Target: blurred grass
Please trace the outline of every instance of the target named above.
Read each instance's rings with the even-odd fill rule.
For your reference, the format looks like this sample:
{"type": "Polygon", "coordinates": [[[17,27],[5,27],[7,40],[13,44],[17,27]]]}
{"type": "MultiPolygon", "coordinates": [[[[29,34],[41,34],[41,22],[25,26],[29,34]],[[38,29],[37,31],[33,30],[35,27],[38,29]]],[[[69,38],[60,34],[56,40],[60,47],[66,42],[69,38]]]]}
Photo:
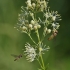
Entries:
{"type": "MultiPolygon", "coordinates": [[[[38,66],[37,62],[29,63],[26,61],[24,56],[19,60],[15,62],[13,61],[14,59],[15,58],[10,55],[13,54],[19,54],[24,52],[22,50],[24,47],[25,42],[30,41],[31,44],[32,42],[28,37],[28,36],[19,32],[15,29],[14,30],[14,26],[15,26],[17,22],[18,14],[20,12],[20,8],[22,5],[26,5],[24,4],[25,0],[0,0],[0,70],[36,70],[38,66]]],[[[57,10],[61,15],[63,20],[60,23],[61,26],[59,30],[58,36],[57,36],[55,41],[53,40],[49,42],[50,41],[45,41],[48,39],[46,38],[44,42],[45,43],[51,47],[50,51],[44,55],[45,63],[49,63],[48,62],[50,63],[49,68],[49,70],[70,70],[70,42],[69,44],[70,40],[70,16],[68,15],[70,15],[69,11],[70,13],[70,9],[69,6],[70,8],[69,4],[70,5],[68,0],[50,0],[50,3],[49,4],[51,9],[53,10],[57,10]]]]}

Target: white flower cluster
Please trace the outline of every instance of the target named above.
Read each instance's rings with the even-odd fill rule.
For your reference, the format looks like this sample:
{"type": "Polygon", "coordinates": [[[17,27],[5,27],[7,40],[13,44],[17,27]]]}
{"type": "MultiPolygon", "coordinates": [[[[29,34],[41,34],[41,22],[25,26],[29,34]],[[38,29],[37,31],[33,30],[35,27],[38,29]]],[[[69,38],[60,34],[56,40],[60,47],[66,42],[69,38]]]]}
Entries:
{"type": "Polygon", "coordinates": [[[19,13],[18,19],[17,28],[22,32],[27,33],[31,31],[32,30],[36,30],[40,28],[41,28],[41,26],[37,20],[35,20],[34,15],[35,14],[29,11],[28,12],[26,8],[22,6],[22,11],[20,15],[19,13]],[[31,20],[29,19],[32,18],[31,20]]]}
{"type": "MultiPolygon", "coordinates": [[[[42,34],[44,38],[47,34],[50,34],[51,33],[50,37],[47,39],[50,40],[52,39],[57,35],[58,31],[60,25],[59,25],[58,21],[62,20],[60,18],[62,17],[58,14],[57,10],[56,12],[52,11],[51,12],[49,11],[48,2],[47,2],[44,0],[27,0],[26,3],[27,6],[25,7],[22,6],[21,9],[22,7],[21,14],[18,15],[18,19],[17,28],[18,30],[24,33],[27,33],[30,37],[30,38],[34,43],[34,44],[38,46],[39,53],[38,54],[42,53],[44,50],[48,50],[47,51],[50,49],[49,46],[46,48],[43,46],[45,45],[42,45],[43,40],[42,42],[41,40],[43,39],[40,39],[39,33],[37,32],[39,32],[38,29],[43,28],[43,34],[42,34]],[[38,39],[38,43],[37,43],[32,39],[30,35],[31,35],[31,31],[35,31],[36,34],[38,39]],[[40,14],[38,15],[42,14],[42,17],[37,15],[40,14]],[[41,42],[41,45],[40,43],[41,42]]],[[[36,50],[32,47],[34,46],[32,46],[28,43],[24,45],[26,46],[25,47],[26,51],[24,51],[26,56],[27,60],[31,62],[34,61],[35,58],[37,54],[36,55],[36,50]]]]}
{"type": "Polygon", "coordinates": [[[21,14],[19,14],[18,19],[18,23],[17,24],[18,30],[19,30],[25,33],[29,33],[33,30],[35,30],[35,31],[42,27],[43,24],[44,26],[44,30],[43,34],[45,35],[50,33],[54,30],[58,30],[60,25],[59,25],[58,21],[61,20],[60,17],[60,16],[56,10],[56,12],[52,11],[51,12],[49,11],[48,2],[47,2],[44,0],[27,0],[26,3],[27,6],[25,7],[22,6],[21,9],[22,7],[21,14]],[[43,20],[41,20],[41,17],[39,17],[36,15],[40,13],[41,11],[43,14],[43,20]]]}
{"type": "Polygon", "coordinates": [[[34,49],[28,42],[26,45],[25,43],[25,48],[26,50],[24,52],[28,61],[30,62],[34,61],[34,60],[36,56],[36,49],[34,49]]]}
{"type": "MultiPolygon", "coordinates": [[[[44,46],[43,43],[39,45],[39,48],[37,54],[36,51],[38,49],[36,49],[28,43],[26,43],[25,46],[25,51],[24,52],[26,56],[26,59],[30,62],[34,61],[36,57],[36,56],[40,56],[41,52],[43,55],[44,51],[49,51],[50,47],[48,45],[47,48],[45,44],[44,46]]],[[[38,46],[37,45],[37,47],[38,47],[38,46]]]]}
{"type": "Polygon", "coordinates": [[[45,22],[43,22],[44,24],[44,35],[47,33],[51,33],[52,30],[52,33],[59,29],[59,25],[60,27],[59,23],[56,23],[61,20],[60,17],[61,17],[56,10],[56,12],[52,11],[54,12],[50,12],[48,9],[44,14],[45,18],[45,22]],[[51,26],[50,28],[48,27],[51,26]],[[52,27],[52,28],[51,29],[51,27],[52,27]],[[49,29],[48,30],[48,28],[49,28],[49,29]]]}

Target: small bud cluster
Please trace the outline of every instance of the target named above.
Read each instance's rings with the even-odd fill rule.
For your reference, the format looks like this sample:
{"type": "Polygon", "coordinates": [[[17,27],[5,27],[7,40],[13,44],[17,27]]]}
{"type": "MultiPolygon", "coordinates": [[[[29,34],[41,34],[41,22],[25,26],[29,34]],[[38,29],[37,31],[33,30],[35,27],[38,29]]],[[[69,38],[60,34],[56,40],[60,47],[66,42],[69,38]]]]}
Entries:
{"type": "Polygon", "coordinates": [[[31,10],[32,9],[33,10],[42,11],[47,8],[47,4],[49,3],[44,0],[27,0],[26,5],[27,3],[27,9],[31,10]]]}

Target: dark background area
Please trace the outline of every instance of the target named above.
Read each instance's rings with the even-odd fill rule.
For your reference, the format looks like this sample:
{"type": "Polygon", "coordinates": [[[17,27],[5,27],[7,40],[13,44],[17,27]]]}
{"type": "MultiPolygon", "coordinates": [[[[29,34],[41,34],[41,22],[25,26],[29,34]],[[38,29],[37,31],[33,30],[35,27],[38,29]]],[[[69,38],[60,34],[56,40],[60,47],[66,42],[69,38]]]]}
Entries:
{"type": "MultiPolygon", "coordinates": [[[[24,44],[29,41],[31,44],[32,42],[28,36],[20,32],[18,32],[15,28],[14,30],[14,26],[17,24],[18,14],[19,12],[20,14],[21,6],[23,6],[24,5],[25,7],[25,1],[27,0],[0,0],[0,70],[37,70],[38,65],[39,66],[35,60],[33,63],[31,63],[27,62],[24,56],[19,60],[15,62],[14,61],[14,57],[11,56],[11,54],[18,54],[23,53],[24,44]]],[[[70,70],[70,1],[68,0],[50,0],[49,2],[50,10],[58,11],[61,16],[62,20],[60,22],[60,27],[59,32],[56,38],[56,40],[48,41],[46,37],[44,44],[45,43],[48,44],[50,47],[51,48],[49,52],[46,52],[45,56],[44,54],[44,58],[46,65],[49,61],[49,70],[70,70]]],[[[34,38],[36,37],[34,36],[33,36],[34,38]]]]}

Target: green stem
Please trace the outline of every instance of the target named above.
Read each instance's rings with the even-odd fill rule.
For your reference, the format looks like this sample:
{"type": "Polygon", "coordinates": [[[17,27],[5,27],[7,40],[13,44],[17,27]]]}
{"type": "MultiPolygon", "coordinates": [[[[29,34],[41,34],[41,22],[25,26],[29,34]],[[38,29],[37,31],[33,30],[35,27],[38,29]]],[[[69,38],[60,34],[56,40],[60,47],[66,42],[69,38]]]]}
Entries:
{"type": "Polygon", "coordinates": [[[33,39],[29,33],[28,35],[35,45],[37,45],[35,41],[33,39]]]}
{"type": "Polygon", "coordinates": [[[44,31],[41,39],[41,42],[43,42],[43,41],[47,35],[48,34],[44,35],[44,31]]]}
{"type": "Polygon", "coordinates": [[[45,70],[45,67],[42,55],[41,53],[40,56],[42,63],[43,70],[45,70]]]}
{"type": "Polygon", "coordinates": [[[39,42],[40,44],[40,38],[38,30],[36,30],[37,36],[39,42]]]}
{"type": "Polygon", "coordinates": [[[42,36],[41,42],[44,40],[45,36],[42,36]]]}
{"type": "MultiPolygon", "coordinates": [[[[42,55],[42,52],[40,55],[41,60],[41,64],[39,61],[40,67],[41,65],[42,70],[45,70],[45,67],[42,55]]],[[[38,30],[36,31],[38,39],[38,44],[40,45],[41,43],[39,34],[38,30]]],[[[40,47],[41,46],[39,46],[39,47],[40,47]]]]}
{"type": "Polygon", "coordinates": [[[40,67],[43,69],[43,68],[39,59],[40,58],[36,58],[39,63],[40,67]]]}

